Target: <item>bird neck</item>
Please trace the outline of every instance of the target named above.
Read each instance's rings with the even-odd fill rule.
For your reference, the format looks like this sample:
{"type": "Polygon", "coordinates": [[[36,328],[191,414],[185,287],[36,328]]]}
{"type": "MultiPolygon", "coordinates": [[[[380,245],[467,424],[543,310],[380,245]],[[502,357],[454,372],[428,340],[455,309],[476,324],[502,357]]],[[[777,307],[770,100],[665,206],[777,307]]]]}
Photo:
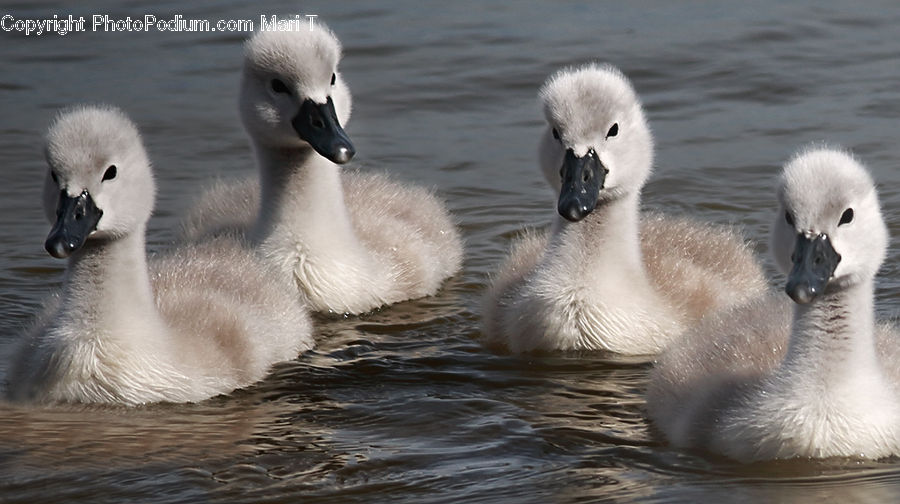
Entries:
{"type": "Polygon", "coordinates": [[[855,285],[826,292],[810,304],[795,304],[793,325],[787,353],[781,368],[794,376],[803,376],[815,383],[837,387],[853,383],[863,374],[876,373],[880,370],[875,343],[874,308],[873,304],[874,284],[872,279],[867,279],[855,285]]]}
{"type": "Polygon", "coordinates": [[[153,324],[153,314],[158,315],[148,271],[146,257],[144,231],[142,227],[127,235],[114,240],[90,239],[70,256],[63,289],[62,310],[90,329],[97,327],[119,327],[119,323],[127,325],[138,319],[145,325],[153,324]]]}
{"type": "Polygon", "coordinates": [[[551,248],[563,250],[567,248],[590,251],[593,257],[582,266],[591,272],[617,276],[622,273],[645,275],[639,232],[639,196],[635,194],[625,194],[599,203],[596,209],[579,222],[570,222],[558,215],[553,225],[551,241],[551,248]]]}
{"type": "Polygon", "coordinates": [[[251,235],[251,240],[257,244],[264,242],[275,235],[284,235],[278,228],[288,225],[290,234],[299,234],[300,241],[308,243],[323,239],[331,240],[337,236],[346,237],[354,236],[345,202],[339,167],[318,154],[308,146],[288,149],[262,148],[258,144],[256,149],[260,171],[261,198],[258,218],[251,235]]]}

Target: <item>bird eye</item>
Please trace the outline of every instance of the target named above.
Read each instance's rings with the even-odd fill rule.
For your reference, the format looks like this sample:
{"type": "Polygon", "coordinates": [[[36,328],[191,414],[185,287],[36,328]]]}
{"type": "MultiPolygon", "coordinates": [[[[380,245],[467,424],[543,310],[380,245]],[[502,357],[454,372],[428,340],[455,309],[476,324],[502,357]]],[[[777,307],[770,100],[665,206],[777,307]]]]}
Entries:
{"type": "Polygon", "coordinates": [[[785,211],[785,220],[789,226],[795,226],[795,222],[793,217],[789,211],[785,211]]]}
{"type": "Polygon", "coordinates": [[[552,134],[555,140],[560,140],[560,135],[557,129],[555,128],[552,129],[552,134]]]}
{"type": "Polygon", "coordinates": [[[618,132],[618,125],[619,124],[615,123],[610,127],[606,136],[607,138],[616,136],[618,132]]]}
{"type": "Polygon", "coordinates": [[[114,165],[110,165],[105,172],[102,178],[102,181],[105,181],[113,179],[117,176],[117,167],[114,165]]]}
{"type": "Polygon", "coordinates": [[[854,216],[854,212],[852,208],[847,208],[843,213],[839,221],[839,225],[843,225],[852,222],[854,216]]]}
{"type": "Polygon", "coordinates": [[[289,89],[285,83],[279,79],[275,78],[277,79],[273,79],[270,83],[272,91],[279,94],[286,94],[290,95],[291,94],[289,89]]]}
{"type": "Polygon", "coordinates": [[[59,185],[59,180],[57,174],[52,170],[51,169],[50,174],[51,178],[55,184],[59,185]]]}
{"type": "Polygon", "coordinates": [[[329,83],[333,86],[335,85],[336,79],[336,73],[333,73],[331,77],[331,82],[329,83]]]}

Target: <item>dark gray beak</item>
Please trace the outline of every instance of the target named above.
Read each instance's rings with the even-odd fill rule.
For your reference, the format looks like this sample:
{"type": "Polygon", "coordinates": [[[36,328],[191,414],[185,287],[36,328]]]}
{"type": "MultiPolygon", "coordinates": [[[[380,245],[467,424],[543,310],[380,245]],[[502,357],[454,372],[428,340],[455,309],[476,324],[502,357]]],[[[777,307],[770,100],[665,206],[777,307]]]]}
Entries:
{"type": "Polygon", "coordinates": [[[827,235],[822,233],[812,238],[802,233],[798,235],[792,256],[793,268],[788,276],[785,291],[796,303],[807,304],[823,293],[828,283],[841,260],[841,256],[834,250],[827,235]]]}
{"type": "Polygon", "coordinates": [[[49,254],[56,258],[65,258],[83,245],[89,235],[95,230],[103,212],[97,208],[90,195],[86,190],[76,197],[70,197],[63,189],[60,193],[59,201],[57,205],[57,220],[50,232],[45,242],[45,248],[49,254]]]}
{"type": "Polygon", "coordinates": [[[310,144],[317,153],[337,164],[343,164],[351,160],[355,153],[353,145],[338,121],[332,99],[329,95],[325,104],[318,104],[309,98],[304,101],[297,116],[292,120],[292,125],[299,137],[310,144]]]}
{"type": "Polygon", "coordinates": [[[575,222],[579,221],[592,212],[596,206],[599,196],[599,192],[604,186],[605,178],[608,171],[601,163],[595,151],[591,148],[584,157],[577,157],[572,149],[567,149],[563,164],[560,171],[562,185],[558,202],[558,213],[569,221],[575,222]]]}

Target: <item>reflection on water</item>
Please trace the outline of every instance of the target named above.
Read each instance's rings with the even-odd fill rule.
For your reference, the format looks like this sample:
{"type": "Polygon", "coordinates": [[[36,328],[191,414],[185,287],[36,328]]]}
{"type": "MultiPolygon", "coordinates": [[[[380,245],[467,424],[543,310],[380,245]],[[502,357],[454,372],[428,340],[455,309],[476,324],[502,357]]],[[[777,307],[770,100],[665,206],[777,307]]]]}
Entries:
{"type": "MultiPolygon", "coordinates": [[[[900,112],[898,76],[900,8],[888,1],[848,12],[839,1],[806,6],[728,1],[653,5],[526,2],[504,5],[463,1],[437,7],[404,0],[368,6],[320,1],[304,2],[304,8],[329,23],[345,44],[342,69],[355,95],[354,114],[347,128],[358,149],[357,165],[437,188],[457,216],[468,244],[464,271],[433,298],[400,304],[360,318],[319,319],[318,349],[278,368],[269,379],[250,389],[194,405],[158,405],[135,409],[62,406],[44,408],[4,405],[0,414],[0,500],[7,502],[75,501],[242,502],[317,500],[337,502],[571,502],[579,500],[889,502],[898,500],[900,473],[895,462],[793,462],[747,466],[661,446],[643,415],[643,394],[650,362],[592,354],[511,356],[488,352],[479,345],[479,295],[512,239],[523,227],[546,225],[555,206],[535,163],[536,142],[542,122],[534,94],[547,75],[564,65],[599,59],[619,65],[633,80],[644,101],[657,144],[657,168],[643,196],[646,207],[691,214],[715,221],[739,223],[762,254],[773,205],[773,175],[798,145],[822,140],[850,147],[876,174],[890,231],[900,236],[900,147],[895,134],[900,112]]],[[[252,174],[253,161],[235,109],[242,34],[190,33],[77,34],[34,37],[0,31],[0,106],[4,112],[0,125],[0,373],[5,372],[9,348],[45,296],[59,285],[63,265],[45,255],[42,244],[48,228],[40,209],[41,137],[56,108],[80,102],[108,102],[123,107],[142,128],[159,182],[158,207],[149,229],[150,248],[162,248],[173,238],[173,225],[198,191],[213,178],[252,174]]],[[[283,1],[264,8],[231,0],[179,6],[142,2],[57,6],[55,2],[20,3],[4,8],[18,17],[45,17],[53,13],[175,16],[219,20],[292,12],[297,2],[283,1]]],[[[895,240],[879,280],[877,309],[883,317],[900,314],[898,244],[895,240]]]]}

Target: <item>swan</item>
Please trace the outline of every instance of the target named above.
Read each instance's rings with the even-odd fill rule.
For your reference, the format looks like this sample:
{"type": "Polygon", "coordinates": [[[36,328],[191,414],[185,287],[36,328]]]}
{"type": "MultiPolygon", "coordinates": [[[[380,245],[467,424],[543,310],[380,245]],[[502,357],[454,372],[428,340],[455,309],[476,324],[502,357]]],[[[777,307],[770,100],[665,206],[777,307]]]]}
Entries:
{"type": "Polygon", "coordinates": [[[485,294],[483,310],[484,340],[490,346],[506,347],[514,353],[536,350],[599,350],[636,355],[657,353],[670,341],[711,311],[742,302],[766,288],[762,270],[741,237],[731,230],[683,218],[639,211],[640,191],[650,173],[653,160],[653,141],[639,99],[629,81],[618,69],[608,65],[591,64],[559,71],[550,77],[539,92],[547,123],[541,139],[538,155],[544,175],[558,193],[557,215],[548,232],[529,231],[511,246],[511,251],[485,294]]]}
{"type": "Polygon", "coordinates": [[[247,41],[240,97],[240,115],[252,141],[259,169],[259,182],[218,183],[202,196],[183,223],[181,236],[190,241],[218,234],[244,236],[287,277],[292,279],[314,310],[342,314],[358,314],[397,302],[434,294],[443,282],[461,268],[462,244],[458,229],[443,204],[430,190],[393,181],[385,175],[341,171],[340,166],[354,157],[355,149],[341,126],[350,118],[351,95],[337,67],[341,53],[340,42],[321,22],[314,29],[289,32],[258,32],[247,41]]]}
{"type": "Polygon", "coordinates": [[[145,229],[153,208],[156,189],[150,165],[136,126],[119,110],[108,106],[81,106],[61,112],[50,126],[45,151],[49,166],[44,183],[44,211],[53,225],[44,246],[54,258],[69,258],[62,291],[50,299],[15,353],[7,378],[9,399],[38,402],[75,402],[135,405],[153,402],[195,402],[255,383],[264,377],[273,363],[291,359],[313,346],[310,317],[291,286],[249,250],[239,247],[234,240],[214,240],[174,250],[148,262],[145,252],[145,229]]]}
{"type": "Polygon", "coordinates": [[[674,446],[706,449],[744,462],[798,457],[815,458],[839,457],[880,458],[900,454],[900,335],[894,326],[875,322],[873,300],[875,274],[884,260],[888,237],[875,186],[869,172],[847,152],[825,146],[813,146],[800,150],[785,166],[777,185],[778,212],[770,236],[772,254],[779,268],[787,275],[785,291],[790,297],[770,293],[712,317],[662,354],[651,376],[647,400],[649,417],[674,446]]]}

